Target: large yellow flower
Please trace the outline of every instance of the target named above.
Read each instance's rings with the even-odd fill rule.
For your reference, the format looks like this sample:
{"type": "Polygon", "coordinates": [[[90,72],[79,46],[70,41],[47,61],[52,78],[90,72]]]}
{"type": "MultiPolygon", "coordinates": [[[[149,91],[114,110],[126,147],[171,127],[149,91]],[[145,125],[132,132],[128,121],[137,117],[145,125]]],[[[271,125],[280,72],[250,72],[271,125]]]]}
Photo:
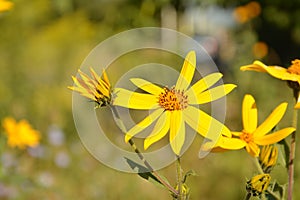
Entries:
{"type": "Polygon", "coordinates": [[[245,147],[249,154],[255,157],[259,156],[260,150],[259,146],[269,145],[276,143],[280,141],[297,129],[291,127],[285,128],[280,130],[273,133],[268,134],[279,122],[283,116],[285,112],[287,107],[287,103],[283,103],[276,107],[273,111],[268,117],[261,125],[257,127],[257,121],[258,117],[256,104],[254,98],[250,95],[245,95],[243,102],[242,108],[243,130],[240,132],[232,132],[233,137],[220,137],[219,141],[215,144],[215,150],[225,149],[232,150],[240,149],[245,147]]]}
{"type": "Polygon", "coordinates": [[[100,107],[103,106],[110,104],[111,98],[111,85],[104,69],[101,77],[91,68],[90,67],[90,72],[93,78],[93,79],[81,71],[79,69],[78,72],[81,77],[76,77],[72,76],[73,81],[75,86],[73,86],[67,87],[70,89],[79,93],[83,96],[97,103],[100,107]]]}
{"type": "Polygon", "coordinates": [[[17,147],[21,149],[23,149],[27,146],[32,147],[37,146],[39,143],[40,137],[40,133],[36,130],[33,129],[29,123],[25,120],[21,120],[21,121],[17,123],[14,118],[8,117],[4,119],[2,124],[4,128],[6,134],[8,138],[8,145],[11,147],[17,147]]]}
{"type": "Polygon", "coordinates": [[[239,70],[246,71],[252,71],[265,72],[278,79],[284,80],[288,81],[289,85],[290,86],[294,89],[297,94],[295,94],[295,98],[297,99],[297,102],[295,106],[296,109],[300,109],[300,94],[299,96],[300,88],[300,60],[298,59],[297,59],[293,61],[289,68],[286,68],[278,66],[268,66],[259,61],[254,61],[254,63],[250,65],[242,66],[239,70]]]}
{"type": "Polygon", "coordinates": [[[113,105],[136,109],[152,110],[151,114],[135,126],[133,127],[126,133],[125,140],[127,142],[134,136],[156,121],[156,123],[150,135],[144,140],[144,148],[146,149],[151,145],[161,139],[170,131],[169,138],[170,144],[172,149],[176,155],[179,155],[185,140],[185,123],[187,124],[203,136],[212,139],[216,140],[220,134],[230,137],[231,134],[227,127],[209,115],[192,105],[202,104],[216,100],[224,96],[234,89],[236,86],[232,84],[226,84],[210,89],[209,88],[222,78],[222,73],[214,73],[205,77],[190,87],[190,84],[195,72],[196,58],[195,52],[191,50],[186,57],[179,77],[175,86],[171,88],[161,87],[145,80],[144,79],[136,78],[131,79],[132,83],[147,93],[143,93],[133,92],[122,88],[118,88],[114,91],[117,95],[113,102],[113,105]]]}

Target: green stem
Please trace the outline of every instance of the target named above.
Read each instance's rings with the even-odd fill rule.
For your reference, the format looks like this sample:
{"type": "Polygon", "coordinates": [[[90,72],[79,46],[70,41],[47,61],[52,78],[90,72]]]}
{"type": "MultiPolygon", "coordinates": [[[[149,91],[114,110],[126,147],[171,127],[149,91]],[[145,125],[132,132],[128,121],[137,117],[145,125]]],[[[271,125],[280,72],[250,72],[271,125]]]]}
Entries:
{"type": "Polygon", "coordinates": [[[184,199],[182,189],[182,172],[180,158],[178,155],[176,163],[177,179],[177,183],[178,191],[177,189],[178,195],[178,196],[177,200],[182,200],[184,199]]]}
{"type": "MultiPolygon", "coordinates": [[[[260,174],[265,174],[259,162],[258,158],[255,159],[255,164],[260,174]]],[[[272,191],[269,189],[265,190],[277,200],[278,200],[282,199],[272,191]]]]}
{"type": "MultiPolygon", "coordinates": [[[[150,164],[139,150],[132,139],[131,138],[128,142],[138,156],[139,158],[145,165],[149,170],[169,191],[173,193],[174,196],[178,196],[178,191],[175,189],[167,182],[155,171],[154,170],[150,164]]],[[[125,126],[120,118],[116,109],[114,106],[110,106],[111,110],[117,121],[116,122],[121,131],[126,134],[127,132],[125,126]]]]}
{"type": "MultiPolygon", "coordinates": [[[[292,200],[293,194],[294,175],[294,161],[295,157],[296,141],[296,131],[294,131],[291,135],[291,139],[290,150],[288,168],[288,200],[292,200]]],[[[292,126],[297,129],[298,109],[294,109],[293,112],[293,117],[292,126]]]]}

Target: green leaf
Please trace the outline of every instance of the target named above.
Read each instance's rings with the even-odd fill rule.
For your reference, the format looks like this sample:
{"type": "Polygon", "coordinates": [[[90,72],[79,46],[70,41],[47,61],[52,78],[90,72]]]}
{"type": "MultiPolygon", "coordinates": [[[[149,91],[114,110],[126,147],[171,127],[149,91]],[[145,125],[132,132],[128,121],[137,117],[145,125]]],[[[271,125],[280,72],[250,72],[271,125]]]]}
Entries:
{"type": "Polygon", "coordinates": [[[153,175],[147,167],[143,166],[128,158],[124,157],[132,170],[133,170],[141,177],[158,186],[163,186],[165,188],[163,184],[158,180],[156,176],[153,175]]]}
{"type": "MultiPolygon", "coordinates": [[[[271,190],[273,192],[277,195],[280,195],[277,197],[280,197],[280,199],[284,199],[283,198],[285,194],[285,187],[284,185],[280,185],[276,180],[272,185],[271,190]]],[[[267,193],[266,196],[268,200],[278,200],[271,195],[271,194],[267,193]]]]}
{"type": "Polygon", "coordinates": [[[197,173],[193,170],[189,170],[189,171],[185,173],[184,177],[182,182],[185,183],[187,179],[187,177],[192,176],[197,176],[197,173]]]}
{"type": "Polygon", "coordinates": [[[279,142],[277,143],[280,144],[281,147],[279,153],[280,151],[279,157],[281,154],[281,159],[283,156],[283,159],[279,160],[278,158],[278,161],[281,161],[283,163],[283,167],[284,166],[288,169],[289,162],[289,158],[290,150],[288,144],[285,139],[283,140],[282,140],[279,142]]]}

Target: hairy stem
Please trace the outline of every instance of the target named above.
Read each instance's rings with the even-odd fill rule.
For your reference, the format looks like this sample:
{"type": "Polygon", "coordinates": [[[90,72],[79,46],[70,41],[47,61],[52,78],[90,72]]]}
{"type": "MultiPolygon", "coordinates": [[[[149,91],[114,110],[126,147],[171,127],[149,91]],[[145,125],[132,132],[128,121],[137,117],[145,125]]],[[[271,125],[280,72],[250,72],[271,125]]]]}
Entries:
{"type": "MultiPolygon", "coordinates": [[[[178,196],[178,191],[175,189],[167,182],[155,171],[154,170],[150,164],[139,150],[132,139],[131,138],[128,142],[138,156],[139,158],[145,165],[149,170],[160,182],[162,184],[171,192],[174,194],[172,195],[178,196]]],[[[110,106],[110,107],[115,118],[118,126],[121,130],[122,132],[126,134],[127,132],[125,126],[119,116],[119,115],[114,106],[110,106]]]]}
{"type": "MultiPolygon", "coordinates": [[[[294,161],[295,157],[296,141],[296,131],[294,131],[291,135],[291,139],[290,150],[288,168],[288,192],[287,190],[288,196],[288,200],[292,200],[293,196],[293,192],[294,176],[294,161]]],[[[294,109],[293,113],[293,117],[292,126],[297,129],[297,125],[298,111],[297,109],[294,109]]]]}
{"type": "Polygon", "coordinates": [[[177,189],[178,195],[178,196],[177,200],[182,200],[184,199],[182,189],[182,172],[180,158],[178,155],[176,163],[177,177],[177,183],[178,191],[177,189]]]}

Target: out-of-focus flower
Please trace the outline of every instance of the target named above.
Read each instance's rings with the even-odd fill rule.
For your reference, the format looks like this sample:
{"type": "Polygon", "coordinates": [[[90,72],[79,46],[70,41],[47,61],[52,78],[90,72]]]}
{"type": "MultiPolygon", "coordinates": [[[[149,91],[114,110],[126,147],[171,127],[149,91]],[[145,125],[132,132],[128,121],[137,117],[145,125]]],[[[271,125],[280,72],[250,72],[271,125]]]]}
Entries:
{"type": "Polygon", "coordinates": [[[53,174],[49,172],[45,171],[46,172],[41,172],[38,177],[37,177],[40,184],[45,187],[51,187],[55,182],[55,180],[53,174]]]}
{"type": "Polygon", "coordinates": [[[253,54],[255,58],[260,59],[264,57],[268,54],[268,47],[266,43],[264,42],[258,42],[254,44],[252,50],[253,54]]]}
{"type": "Polygon", "coordinates": [[[28,148],[28,151],[29,155],[35,158],[43,158],[45,156],[46,152],[46,150],[44,146],[43,145],[39,145],[37,146],[32,148],[28,148]]]}
{"type": "Polygon", "coordinates": [[[21,149],[23,149],[28,146],[30,147],[34,147],[38,145],[40,140],[40,133],[36,130],[34,130],[31,126],[26,120],[22,120],[17,123],[12,117],[8,117],[4,119],[2,124],[4,128],[6,134],[8,138],[8,142],[7,142],[10,147],[17,147],[21,149]]]}
{"type": "Polygon", "coordinates": [[[260,195],[265,191],[266,191],[269,185],[271,178],[272,177],[268,174],[260,174],[253,177],[248,181],[247,182],[246,186],[246,190],[254,196],[258,196],[260,195]]]}
{"type": "Polygon", "coordinates": [[[105,70],[103,70],[102,77],[101,77],[91,68],[90,67],[90,72],[92,76],[92,78],[91,78],[87,75],[81,71],[79,69],[78,71],[81,78],[72,76],[73,82],[74,82],[74,86],[69,86],[68,88],[79,93],[83,96],[97,103],[99,107],[106,106],[111,103],[111,85],[105,70]]]}
{"type": "Polygon", "coordinates": [[[233,90],[236,86],[232,84],[226,84],[210,89],[209,88],[217,82],[222,77],[222,73],[214,73],[207,76],[197,82],[193,86],[189,87],[194,74],[196,62],[196,56],[194,51],[190,51],[186,57],[179,77],[175,86],[171,88],[161,87],[145,80],[144,79],[136,78],[130,80],[139,88],[147,92],[147,94],[135,92],[120,88],[116,88],[116,97],[114,100],[113,105],[125,107],[134,109],[153,110],[152,113],[126,133],[125,140],[127,142],[134,136],[149,126],[156,121],[157,121],[150,135],[144,140],[144,147],[146,150],[149,146],[163,138],[170,129],[169,140],[172,149],[176,155],[179,155],[185,140],[185,122],[204,137],[212,138],[215,140],[222,134],[230,137],[231,134],[227,127],[209,115],[194,106],[194,105],[208,103],[224,96],[233,90]]]}
{"type": "Polygon", "coordinates": [[[243,6],[239,6],[235,8],[233,12],[233,16],[237,22],[242,23],[244,23],[258,16],[261,12],[261,7],[259,3],[255,1],[253,1],[243,6]]]}
{"type": "Polygon", "coordinates": [[[6,11],[10,10],[10,8],[11,10],[14,4],[12,2],[4,0],[0,0],[0,13],[6,11]]]}
{"type": "Polygon", "coordinates": [[[278,148],[274,145],[266,145],[268,146],[263,146],[259,155],[259,162],[262,168],[265,173],[270,173],[270,172],[272,168],[276,164],[278,155],[278,148]]]}
{"type": "Polygon", "coordinates": [[[49,143],[55,146],[59,146],[64,144],[65,140],[65,136],[63,131],[57,126],[55,125],[53,125],[49,127],[48,134],[48,139],[49,143]]]}
{"type": "Polygon", "coordinates": [[[1,164],[3,168],[1,169],[5,168],[9,169],[10,167],[10,169],[18,165],[18,161],[14,154],[12,154],[8,152],[3,152],[1,156],[0,154],[1,158],[1,164]]]}
{"type": "Polygon", "coordinates": [[[258,157],[260,152],[259,146],[270,145],[279,142],[293,132],[296,129],[292,127],[285,128],[275,132],[268,134],[279,122],[283,116],[285,112],[287,107],[287,103],[283,103],[276,107],[273,111],[268,117],[261,125],[257,127],[258,116],[257,115],[257,109],[255,101],[253,97],[249,94],[244,97],[242,108],[242,112],[243,130],[240,132],[232,132],[233,137],[227,137],[221,136],[218,142],[214,145],[216,150],[223,149],[233,150],[240,149],[245,147],[248,153],[254,157],[258,157]]]}
{"type": "Polygon", "coordinates": [[[70,157],[66,152],[62,151],[58,153],[57,153],[55,157],[55,164],[59,167],[63,168],[67,168],[69,166],[70,162],[70,157]]]}
{"type": "Polygon", "coordinates": [[[286,68],[278,66],[268,66],[259,61],[254,61],[254,63],[249,65],[242,66],[239,70],[246,71],[250,71],[265,72],[274,77],[278,79],[284,80],[288,81],[288,85],[294,90],[294,95],[297,100],[297,102],[295,106],[295,109],[300,109],[300,85],[299,87],[300,81],[300,59],[296,59],[292,61],[292,63],[289,68],[286,68]]]}

